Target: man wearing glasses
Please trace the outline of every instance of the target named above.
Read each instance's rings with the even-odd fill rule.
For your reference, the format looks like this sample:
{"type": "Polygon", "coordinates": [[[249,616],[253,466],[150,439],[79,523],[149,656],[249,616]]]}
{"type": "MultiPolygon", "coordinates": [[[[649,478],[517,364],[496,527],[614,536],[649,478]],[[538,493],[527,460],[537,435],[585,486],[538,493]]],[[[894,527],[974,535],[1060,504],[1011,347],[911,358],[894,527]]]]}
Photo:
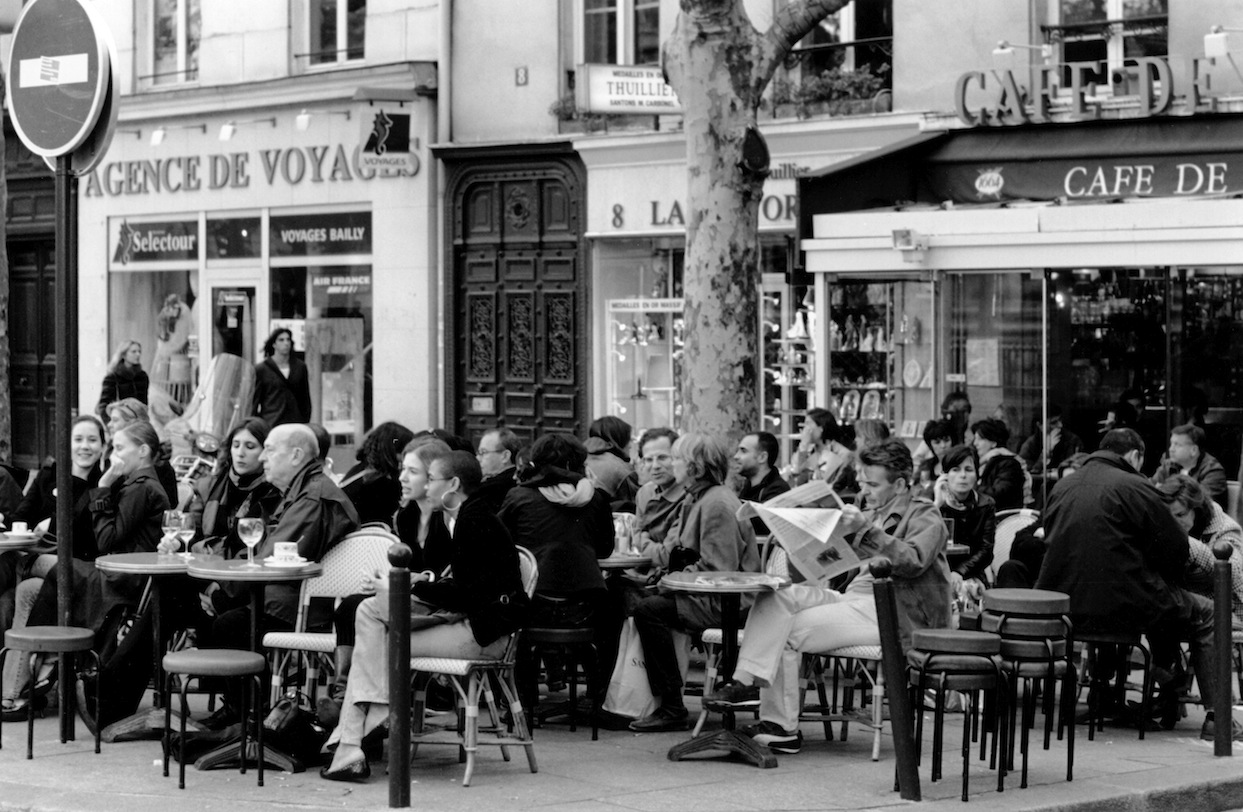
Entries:
{"type": "Polygon", "coordinates": [[[646,430],[639,440],[641,477],[646,479],[636,495],[635,539],[634,547],[644,555],[651,545],[661,545],[678,513],[678,509],[685,494],[683,487],[675,482],[672,464],[671,448],[678,435],[673,429],[665,427],[646,430]]]}
{"type": "Polygon", "coordinates": [[[497,513],[515,482],[515,464],[517,455],[523,444],[520,438],[511,429],[500,427],[487,431],[480,439],[476,455],[484,477],[475,494],[493,514],[497,513]]]}

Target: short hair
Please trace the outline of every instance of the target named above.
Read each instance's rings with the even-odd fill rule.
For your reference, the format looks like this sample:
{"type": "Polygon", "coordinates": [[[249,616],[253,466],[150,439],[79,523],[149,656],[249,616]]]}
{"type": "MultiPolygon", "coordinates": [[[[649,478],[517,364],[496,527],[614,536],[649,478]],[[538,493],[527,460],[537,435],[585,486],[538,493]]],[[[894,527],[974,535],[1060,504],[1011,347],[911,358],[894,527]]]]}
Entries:
{"type": "Polygon", "coordinates": [[[124,363],[124,357],[132,346],[137,345],[141,351],[141,343],[133,339],[126,339],[119,344],[107,367],[109,371],[114,372],[121,368],[124,363]]]}
{"type": "Polygon", "coordinates": [[[400,464],[399,454],[414,436],[410,429],[394,421],[386,421],[373,428],[365,437],[359,451],[359,459],[367,466],[387,476],[395,478],[399,474],[400,464]]]}
{"type": "Polygon", "coordinates": [[[420,441],[416,439],[407,445],[404,454],[414,454],[424,466],[425,470],[429,470],[433,461],[444,457],[452,452],[451,448],[443,442],[433,438],[420,441]]]}
{"type": "Polygon", "coordinates": [[[158,459],[161,452],[161,444],[157,433],[152,425],[145,421],[136,421],[128,424],[117,431],[115,436],[125,435],[129,439],[138,445],[147,445],[152,463],[158,459]]]}
{"type": "Polygon", "coordinates": [[[952,442],[954,438],[953,428],[949,421],[938,419],[928,420],[925,425],[922,437],[925,442],[930,448],[934,442],[943,440],[952,442]]]}
{"type": "Polygon", "coordinates": [[[453,451],[464,451],[473,454],[475,453],[475,447],[471,442],[464,438],[454,434],[443,428],[436,428],[431,430],[431,434],[436,438],[446,443],[453,451]]]}
{"type": "Polygon", "coordinates": [[[231,447],[234,439],[241,431],[246,431],[252,435],[261,447],[266,440],[269,433],[269,427],[265,420],[256,416],[251,416],[243,420],[227,434],[218,452],[218,459],[227,466],[231,466],[232,461],[231,454],[231,447]]]}
{"type": "Polygon", "coordinates": [[[857,448],[874,445],[890,436],[889,426],[884,421],[877,419],[861,419],[854,422],[855,443],[857,448]]]}
{"type": "Polygon", "coordinates": [[[332,439],[331,435],[324,426],[318,423],[307,423],[307,427],[313,432],[316,437],[318,445],[318,457],[321,461],[326,459],[331,449],[332,443],[332,439]]]}
{"type": "Polygon", "coordinates": [[[485,431],[483,436],[490,434],[495,434],[498,442],[502,448],[510,453],[510,458],[511,462],[515,461],[518,453],[525,443],[522,438],[509,428],[503,426],[499,426],[485,431]]]}
{"type": "Polygon", "coordinates": [[[107,439],[107,433],[106,428],[102,422],[94,414],[82,414],[73,419],[71,426],[71,433],[81,423],[92,423],[98,431],[101,441],[106,443],[107,439]]]}
{"type": "Polygon", "coordinates": [[[1198,481],[1184,474],[1177,474],[1169,477],[1156,487],[1167,505],[1179,502],[1193,512],[1193,522],[1190,532],[1192,536],[1199,537],[1212,520],[1214,512],[1213,503],[1198,481]]]}
{"type": "Polygon", "coordinates": [[[1145,444],[1142,438],[1134,429],[1127,427],[1110,429],[1102,438],[1099,445],[1100,450],[1109,451],[1122,456],[1133,451],[1138,451],[1142,456],[1145,452],[1145,444]]]}
{"type": "Polygon", "coordinates": [[[1174,427],[1171,431],[1171,435],[1178,435],[1187,437],[1202,453],[1207,438],[1204,429],[1191,423],[1174,427]]]}
{"type": "Polygon", "coordinates": [[[688,475],[694,479],[705,480],[718,485],[726,481],[730,466],[730,450],[720,438],[710,435],[695,433],[688,433],[680,437],[673,445],[674,455],[680,455],[686,462],[688,475]]]}
{"type": "Polygon", "coordinates": [[[952,447],[946,451],[941,460],[942,471],[947,472],[967,460],[971,461],[978,473],[979,467],[978,451],[973,445],[961,444],[952,447]]]}
{"type": "Polygon", "coordinates": [[[283,334],[288,335],[292,346],[293,338],[292,331],[286,327],[276,327],[265,341],[263,345],[263,353],[265,358],[271,358],[274,354],[275,341],[283,334]]]}
{"type": "Polygon", "coordinates": [[[606,415],[595,419],[588,427],[588,437],[596,437],[606,440],[619,450],[625,452],[631,442],[633,429],[630,424],[620,418],[610,415],[606,415]]]}
{"type": "Polygon", "coordinates": [[[588,453],[582,442],[572,435],[557,433],[551,433],[540,436],[532,445],[529,452],[529,462],[539,473],[552,469],[560,469],[579,474],[585,474],[584,466],[588,453]]]}
{"type": "Polygon", "coordinates": [[[960,390],[956,390],[947,394],[944,398],[941,404],[940,410],[942,414],[951,411],[955,411],[952,407],[956,404],[964,404],[966,413],[970,413],[972,409],[970,400],[967,394],[960,390]]]}
{"type": "Polygon", "coordinates": [[[109,404],[105,411],[111,419],[114,412],[118,413],[127,425],[136,422],[149,422],[149,416],[147,406],[137,399],[132,397],[127,397],[109,404]]]}
{"type": "Polygon", "coordinates": [[[1006,446],[1010,437],[1010,430],[1003,421],[993,418],[986,418],[971,424],[971,431],[975,434],[1002,447],[1006,446]]]}
{"type": "Polygon", "coordinates": [[[302,449],[308,459],[318,459],[319,444],[315,434],[307,424],[288,423],[277,426],[269,432],[269,439],[279,431],[286,435],[285,443],[289,449],[302,449]]]}
{"type": "Polygon", "coordinates": [[[752,436],[756,438],[757,450],[765,452],[767,456],[767,465],[772,468],[779,468],[779,443],[775,435],[766,431],[749,432],[747,436],[752,436]]]}
{"type": "Polygon", "coordinates": [[[858,458],[860,466],[878,466],[885,469],[891,483],[900,478],[904,478],[908,484],[912,482],[913,468],[913,462],[911,452],[903,442],[895,438],[891,438],[882,441],[876,445],[864,449],[858,452],[858,458]]]}
{"type": "Polygon", "coordinates": [[[678,433],[674,429],[667,427],[657,427],[646,430],[641,436],[639,443],[639,452],[642,456],[643,448],[651,441],[662,438],[667,438],[671,445],[677,441],[679,437],[678,433]]]}
{"type": "Polygon", "coordinates": [[[833,442],[843,442],[841,429],[836,419],[831,412],[826,409],[817,407],[807,410],[806,418],[812,420],[821,430],[822,442],[826,443],[833,442]]]}
{"type": "Polygon", "coordinates": [[[469,452],[460,450],[452,450],[442,456],[436,458],[435,462],[439,462],[447,476],[458,478],[463,495],[469,496],[477,490],[482,480],[482,472],[477,458],[469,452]]]}

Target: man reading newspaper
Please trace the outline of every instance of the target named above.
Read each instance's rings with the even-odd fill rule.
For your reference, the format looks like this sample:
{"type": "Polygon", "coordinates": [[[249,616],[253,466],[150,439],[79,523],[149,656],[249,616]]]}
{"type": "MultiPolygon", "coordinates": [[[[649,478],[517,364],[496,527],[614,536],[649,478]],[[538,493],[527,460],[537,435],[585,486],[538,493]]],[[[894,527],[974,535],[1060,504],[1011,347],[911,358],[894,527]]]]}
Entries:
{"type": "Polygon", "coordinates": [[[864,571],[840,594],[810,579],[824,579],[871,556],[883,556],[892,561],[903,649],[909,648],[913,629],[947,627],[950,621],[951,597],[949,570],[944,553],[948,534],[939,512],[931,501],[914,497],[911,488],[913,469],[911,454],[902,442],[892,438],[859,453],[858,465],[861,507],[849,506],[803,523],[801,536],[774,525],[764,510],[759,511],[807,581],[758,597],[751,610],[733,679],[723,684],[706,702],[734,709],[759,707],[760,723],[741,730],[778,753],[798,753],[803,739],[799,727],[799,668],[802,652],[818,652],[853,645],[880,645],[870,573],[864,571]]]}

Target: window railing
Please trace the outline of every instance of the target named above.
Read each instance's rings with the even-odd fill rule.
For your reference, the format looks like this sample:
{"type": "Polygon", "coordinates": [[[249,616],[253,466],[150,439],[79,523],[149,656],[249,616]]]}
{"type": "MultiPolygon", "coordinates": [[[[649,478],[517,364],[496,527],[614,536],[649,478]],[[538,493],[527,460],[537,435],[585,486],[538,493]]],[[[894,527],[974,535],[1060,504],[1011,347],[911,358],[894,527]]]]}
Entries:
{"type": "Polygon", "coordinates": [[[797,116],[801,118],[823,115],[863,115],[890,111],[892,95],[892,36],[861,39],[847,42],[810,45],[793,49],[785,62],[786,75],[774,79],[769,100],[775,117],[797,116]]]}

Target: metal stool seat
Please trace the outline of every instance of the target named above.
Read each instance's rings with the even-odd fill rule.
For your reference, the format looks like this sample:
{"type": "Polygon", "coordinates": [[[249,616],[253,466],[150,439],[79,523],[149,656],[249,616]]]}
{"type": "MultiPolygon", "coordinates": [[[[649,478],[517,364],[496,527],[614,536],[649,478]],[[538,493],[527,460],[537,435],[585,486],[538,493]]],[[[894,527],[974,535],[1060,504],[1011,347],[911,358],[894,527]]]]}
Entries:
{"type": "Polygon", "coordinates": [[[947,629],[914,630],[912,637],[912,649],[939,654],[981,654],[986,655],[1000,653],[1000,638],[993,633],[947,629]]]}
{"type": "MultiPolygon", "coordinates": [[[[97,673],[100,668],[99,655],[93,650],[95,632],[87,628],[67,626],[29,626],[7,630],[4,635],[4,646],[0,651],[0,695],[4,694],[3,670],[8,654],[12,650],[33,654],[62,654],[61,679],[76,680],[76,672],[71,655],[84,652],[89,653],[93,659],[97,673]]],[[[33,701],[27,703],[27,759],[33,759],[34,705],[33,701]]],[[[62,705],[58,711],[62,722],[60,726],[62,744],[67,740],[64,732],[67,726],[63,722],[63,715],[68,709],[62,705]]],[[[95,754],[101,753],[99,726],[95,728],[95,754]]]]}
{"type": "Polygon", "coordinates": [[[1068,594],[1049,590],[1008,588],[987,590],[985,594],[984,609],[1015,616],[1026,616],[1039,617],[1060,616],[1070,611],[1070,599],[1068,594]]]}
{"type": "MultiPolygon", "coordinates": [[[[173,678],[181,676],[181,687],[179,767],[179,789],[185,789],[185,760],[186,720],[189,714],[187,691],[191,681],[205,677],[245,677],[254,681],[253,702],[257,708],[263,695],[266,660],[263,655],[248,650],[230,649],[204,649],[190,648],[166,654],[162,661],[167,680],[166,693],[171,696],[173,678]]],[[[242,692],[240,758],[240,774],[246,774],[248,719],[252,702],[252,691],[246,690],[245,680],[242,692]]],[[[171,751],[171,700],[165,703],[165,715],[163,775],[168,776],[171,751]]],[[[258,775],[258,786],[264,785],[263,731],[265,726],[257,719],[258,775]]]]}
{"type": "MultiPolygon", "coordinates": [[[[570,731],[575,732],[578,712],[577,690],[578,686],[578,665],[573,658],[574,650],[587,651],[589,661],[583,663],[587,679],[587,687],[591,697],[591,711],[592,741],[598,741],[598,724],[601,686],[595,684],[599,665],[598,651],[595,642],[595,630],[590,627],[524,627],[521,632],[519,644],[521,649],[529,651],[551,648],[562,649],[570,659],[568,674],[570,731]]],[[[536,703],[532,698],[525,703],[534,711],[536,703]]],[[[540,722],[559,713],[539,717],[540,722]]]]}

